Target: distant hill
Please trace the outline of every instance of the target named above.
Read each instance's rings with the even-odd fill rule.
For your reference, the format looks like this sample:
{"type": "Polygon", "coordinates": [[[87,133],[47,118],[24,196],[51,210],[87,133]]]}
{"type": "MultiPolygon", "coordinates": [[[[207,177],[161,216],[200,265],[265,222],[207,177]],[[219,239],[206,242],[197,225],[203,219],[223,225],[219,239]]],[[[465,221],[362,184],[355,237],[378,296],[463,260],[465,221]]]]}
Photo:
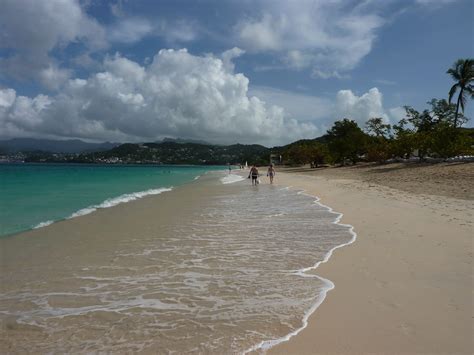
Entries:
{"type": "Polygon", "coordinates": [[[132,164],[176,164],[209,165],[242,164],[254,164],[263,165],[268,164],[271,154],[283,154],[294,145],[303,145],[325,142],[325,136],[312,139],[299,140],[284,146],[269,148],[258,144],[248,145],[240,144],[226,145],[209,144],[203,141],[197,141],[182,139],[165,138],[161,142],[133,143],[118,144],[114,143],[87,143],[80,140],[67,140],[63,141],[35,139],[13,139],[6,141],[0,141],[0,152],[9,154],[19,152],[26,153],[24,160],[28,162],[95,163],[132,164]],[[53,153],[63,153],[58,155],[53,153]]]}
{"type": "Polygon", "coordinates": [[[152,143],[134,144],[130,143],[122,144],[110,150],[96,153],[84,154],[77,158],[78,162],[112,161],[118,159],[124,163],[131,163],[136,162],[145,163],[178,164],[192,164],[221,165],[229,163],[256,163],[267,162],[270,153],[270,149],[260,145],[247,145],[237,144],[225,146],[195,143],[178,143],[174,141],[166,141],[159,143],[152,143]]]}
{"type": "Polygon", "coordinates": [[[182,144],[185,143],[193,143],[205,145],[210,145],[210,143],[206,142],[206,141],[190,139],[174,138],[172,138],[166,137],[162,139],[161,142],[156,142],[158,143],[173,142],[182,144]]]}
{"type": "Polygon", "coordinates": [[[97,151],[103,151],[111,149],[117,146],[117,143],[111,143],[107,142],[103,143],[89,143],[79,140],[52,140],[28,138],[15,138],[13,139],[0,141],[0,152],[5,153],[30,152],[35,151],[40,151],[52,153],[81,153],[97,151]]]}
{"type": "Polygon", "coordinates": [[[324,135],[316,138],[310,139],[302,139],[288,144],[284,146],[278,146],[271,148],[272,153],[276,154],[280,154],[286,151],[290,148],[294,146],[304,145],[316,143],[326,144],[328,142],[328,138],[326,134],[324,135]]]}

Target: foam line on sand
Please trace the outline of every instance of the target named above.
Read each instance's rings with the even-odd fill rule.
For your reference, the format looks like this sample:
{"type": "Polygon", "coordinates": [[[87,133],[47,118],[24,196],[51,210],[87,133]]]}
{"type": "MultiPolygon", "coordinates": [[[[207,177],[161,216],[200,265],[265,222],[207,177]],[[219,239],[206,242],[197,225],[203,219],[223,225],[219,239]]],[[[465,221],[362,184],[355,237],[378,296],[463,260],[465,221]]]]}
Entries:
{"type": "MultiPolygon", "coordinates": [[[[331,213],[337,215],[335,219],[332,223],[349,228],[349,232],[352,236],[351,240],[346,243],[341,244],[334,247],[327,252],[324,257],[323,260],[319,261],[312,266],[300,269],[294,272],[297,275],[303,277],[312,277],[317,278],[323,282],[324,286],[320,295],[316,299],[316,301],[310,309],[304,314],[301,327],[280,338],[263,341],[251,347],[243,352],[244,355],[256,351],[261,350],[265,351],[277,345],[287,341],[307,327],[309,318],[323,302],[325,300],[327,293],[335,288],[335,284],[330,280],[315,274],[307,273],[318,268],[322,264],[327,262],[331,257],[334,251],[335,250],[351,244],[355,242],[357,238],[353,225],[340,223],[341,218],[343,217],[343,213],[334,211],[331,207],[321,203],[319,197],[306,193],[303,191],[299,191],[298,194],[303,194],[310,197],[315,198],[314,203],[326,209],[331,213]]],[[[289,189],[291,187],[285,187],[285,189],[289,189]]]]}

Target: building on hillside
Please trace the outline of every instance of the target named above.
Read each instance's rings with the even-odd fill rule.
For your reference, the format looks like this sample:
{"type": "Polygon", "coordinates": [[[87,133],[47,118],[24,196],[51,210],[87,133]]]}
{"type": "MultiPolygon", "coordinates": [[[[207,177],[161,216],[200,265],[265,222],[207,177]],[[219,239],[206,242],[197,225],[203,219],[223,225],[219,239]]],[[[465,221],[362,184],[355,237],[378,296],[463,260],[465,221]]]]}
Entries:
{"type": "Polygon", "coordinates": [[[270,154],[270,164],[276,165],[280,165],[283,164],[282,156],[279,154],[270,154]]]}

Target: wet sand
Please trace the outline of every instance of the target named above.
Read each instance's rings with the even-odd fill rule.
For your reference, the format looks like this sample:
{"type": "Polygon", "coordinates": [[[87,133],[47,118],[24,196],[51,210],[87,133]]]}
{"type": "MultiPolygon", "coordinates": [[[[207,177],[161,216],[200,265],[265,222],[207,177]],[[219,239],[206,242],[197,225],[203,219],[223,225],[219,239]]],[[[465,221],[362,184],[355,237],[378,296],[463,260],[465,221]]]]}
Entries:
{"type": "Polygon", "coordinates": [[[361,166],[333,169],[289,169],[290,173],[277,172],[276,183],[301,188],[321,198],[321,202],[344,214],[341,222],[351,224],[358,235],[356,243],[335,251],[328,263],[322,265],[314,272],[335,282],[335,289],[329,292],[327,298],[309,319],[309,326],[287,342],[270,349],[269,354],[360,354],[364,353],[391,354],[473,354],[473,277],[472,260],[474,225],[474,212],[473,189],[474,164],[462,164],[412,165],[361,166]]]}
{"type": "MultiPolygon", "coordinates": [[[[34,289],[34,296],[44,294],[48,305],[54,309],[74,310],[89,306],[100,308],[101,300],[95,297],[75,296],[85,293],[83,287],[90,287],[93,292],[98,286],[92,280],[84,285],[77,276],[86,275],[94,269],[98,278],[128,277],[132,279],[142,277],[147,267],[152,267],[153,261],[143,259],[143,263],[120,261],[118,252],[138,253],[158,235],[164,237],[173,232],[172,228],[197,209],[202,195],[210,192],[207,184],[184,186],[169,193],[164,193],[108,208],[80,217],[58,222],[46,227],[6,237],[0,239],[1,293],[28,294],[34,289]],[[191,190],[195,198],[189,198],[191,190]]],[[[50,322],[47,327],[25,324],[15,316],[0,315],[0,352],[9,354],[26,353],[55,353],[116,351],[135,352],[145,349],[150,339],[145,331],[139,333],[134,331],[139,325],[134,325],[133,316],[126,317],[117,313],[98,310],[93,314],[77,315],[56,319],[50,322]],[[76,317],[82,317],[81,322],[76,321],[76,317]]],[[[0,309],[30,312],[37,307],[33,302],[3,299],[0,305],[0,309]]]]}
{"type": "Polygon", "coordinates": [[[241,353],[263,342],[280,339],[301,326],[302,319],[312,307],[320,301],[332,283],[319,277],[303,274],[303,270],[311,267],[333,248],[354,240],[349,227],[334,223],[339,216],[314,203],[314,198],[293,190],[265,184],[252,187],[247,179],[238,183],[225,185],[209,174],[192,183],[161,194],[122,204],[35,230],[0,239],[1,258],[0,291],[0,348],[2,353],[186,353],[209,354],[241,353]]]}

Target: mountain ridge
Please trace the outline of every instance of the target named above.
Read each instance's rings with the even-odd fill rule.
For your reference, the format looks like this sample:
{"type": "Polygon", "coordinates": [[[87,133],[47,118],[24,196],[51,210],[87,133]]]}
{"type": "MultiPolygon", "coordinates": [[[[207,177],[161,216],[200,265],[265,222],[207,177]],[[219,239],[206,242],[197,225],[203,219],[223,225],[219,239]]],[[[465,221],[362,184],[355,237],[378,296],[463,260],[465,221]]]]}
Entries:
{"type": "Polygon", "coordinates": [[[7,153],[29,152],[40,151],[50,153],[84,153],[88,152],[109,150],[119,145],[119,143],[104,142],[102,143],[89,143],[78,139],[60,140],[47,139],[27,138],[13,138],[6,140],[0,140],[0,152],[7,153]]]}

